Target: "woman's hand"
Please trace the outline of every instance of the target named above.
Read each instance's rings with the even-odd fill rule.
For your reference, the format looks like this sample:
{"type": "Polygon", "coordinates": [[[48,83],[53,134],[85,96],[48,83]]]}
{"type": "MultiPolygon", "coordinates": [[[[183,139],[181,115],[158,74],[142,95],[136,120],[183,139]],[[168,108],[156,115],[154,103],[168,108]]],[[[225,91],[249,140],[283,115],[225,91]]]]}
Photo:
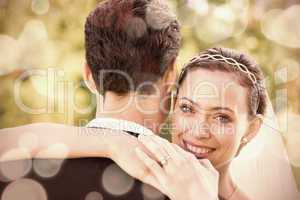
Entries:
{"type": "Polygon", "coordinates": [[[126,134],[119,134],[114,136],[113,138],[111,137],[109,152],[110,152],[108,157],[110,158],[120,167],[127,173],[131,176],[138,179],[143,182],[148,184],[156,188],[156,189],[160,190],[160,186],[156,180],[154,176],[149,176],[150,172],[146,165],[142,162],[136,154],[134,149],[138,148],[142,149],[146,151],[143,145],[139,142],[137,138],[126,134]]]}
{"type": "Polygon", "coordinates": [[[218,199],[218,182],[219,174],[214,168],[208,160],[199,160],[192,154],[185,151],[176,145],[172,144],[165,140],[157,136],[140,136],[139,139],[143,145],[147,148],[155,159],[153,159],[142,150],[139,148],[136,149],[136,153],[140,159],[149,169],[149,176],[156,179],[160,186],[160,190],[173,200],[193,200],[197,199],[214,200],[218,199]]]}

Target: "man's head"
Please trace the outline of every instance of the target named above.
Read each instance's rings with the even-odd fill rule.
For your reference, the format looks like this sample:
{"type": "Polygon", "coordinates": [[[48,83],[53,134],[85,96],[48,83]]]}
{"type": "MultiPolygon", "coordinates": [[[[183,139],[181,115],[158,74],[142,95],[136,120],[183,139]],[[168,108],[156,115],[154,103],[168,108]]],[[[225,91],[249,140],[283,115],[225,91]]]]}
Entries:
{"type": "Polygon", "coordinates": [[[95,89],[100,94],[104,96],[108,92],[112,92],[119,96],[123,96],[131,92],[137,92],[140,94],[151,94],[155,91],[151,84],[156,84],[165,78],[174,68],[174,63],[179,51],[180,41],[180,36],[179,25],[174,14],[170,10],[163,0],[108,0],[101,3],[88,17],[85,26],[85,34],[86,56],[87,65],[84,72],[85,79],[89,81],[89,86],[95,89]]]}
{"type": "Polygon", "coordinates": [[[108,0],[101,3],[88,17],[85,26],[86,64],[84,72],[84,77],[90,89],[95,93],[100,94],[101,101],[98,101],[98,108],[97,115],[115,117],[131,120],[138,121],[144,125],[153,127],[152,130],[157,131],[160,125],[165,119],[170,107],[171,86],[175,83],[176,75],[176,71],[174,64],[179,51],[181,38],[179,24],[176,18],[167,5],[165,0],[108,0]]]}

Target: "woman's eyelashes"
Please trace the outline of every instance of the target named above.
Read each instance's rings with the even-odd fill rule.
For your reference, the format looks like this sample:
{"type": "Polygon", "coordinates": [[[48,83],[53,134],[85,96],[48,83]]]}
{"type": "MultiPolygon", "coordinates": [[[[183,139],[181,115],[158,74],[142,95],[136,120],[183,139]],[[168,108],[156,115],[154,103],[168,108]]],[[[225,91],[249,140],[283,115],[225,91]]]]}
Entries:
{"type": "Polygon", "coordinates": [[[216,113],[214,110],[211,114],[209,111],[205,113],[203,112],[199,112],[192,104],[184,102],[179,104],[179,108],[181,112],[182,113],[188,115],[197,115],[201,114],[201,113],[205,115],[207,120],[211,119],[215,122],[221,124],[228,124],[234,122],[234,117],[230,116],[230,114],[225,113],[221,111],[216,113]]]}
{"type": "Polygon", "coordinates": [[[179,106],[181,111],[182,112],[186,114],[190,114],[195,113],[195,109],[193,108],[194,107],[185,103],[181,103],[183,104],[179,104],[181,105],[179,106]]]}
{"type": "Polygon", "coordinates": [[[233,121],[232,117],[226,114],[218,114],[214,115],[213,119],[217,122],[223,124],[227,124],[233,122],[233,121]]]}

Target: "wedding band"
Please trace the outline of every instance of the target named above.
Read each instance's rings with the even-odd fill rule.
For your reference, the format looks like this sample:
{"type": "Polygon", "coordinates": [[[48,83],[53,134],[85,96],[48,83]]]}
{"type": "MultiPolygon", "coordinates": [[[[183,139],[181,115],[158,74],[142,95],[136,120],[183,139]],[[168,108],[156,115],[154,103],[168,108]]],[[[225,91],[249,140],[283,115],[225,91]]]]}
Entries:
{"type": "Polygon", "coordinates": [[[164,166],[168,164],[168,160],[172,157],[169,156],[164,158],[160,161],[160,163],[163,167],[164,166]]]}
{"type": "Polygon", "coordinates": [[[249,142],[247,138],[242,138],[242,143],[245,144],[249,142]]]}

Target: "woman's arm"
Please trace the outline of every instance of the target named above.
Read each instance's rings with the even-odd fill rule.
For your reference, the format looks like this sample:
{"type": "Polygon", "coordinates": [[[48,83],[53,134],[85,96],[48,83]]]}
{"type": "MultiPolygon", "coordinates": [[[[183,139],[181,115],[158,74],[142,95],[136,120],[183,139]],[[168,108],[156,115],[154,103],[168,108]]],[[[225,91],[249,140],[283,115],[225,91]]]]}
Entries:
{"type": "Polygon", "coordinates": [[[149,176],[148,169],[135,154],[135,148],[139,147],[143,149],[143,146],[135,137],[125,134],[121,131],[117,131],[105,129],[98,129],[81,127],[77,127],[59,124],[45,123],[38,123],[19,127],[4,129],[0,130],[0,162],[23,159],[42,158],[47,159],[51,158],[62,159],[88,157],[106,157],[111,159],[117,163],[122,169],[132,176],[159,189],[156,180],[149,176]]]}
{"type": "Polygon", "coordinates": [[[93,129],[82,127],[77,127],[59,124],[45,123],[39,123],[18,127],[4,129],[0,130],[0,158],[8,160],[12,160],[28,158],[46,157],[47,158],[66,158],[66,155],[61,153],[59,149],[56,152],[55,147],[61,147],[60,149],[68,152],[67,157],[69,158],[84,157],[110,157],[115,137],[122,135],[120,131],[116,131],[97,129],[93,129]]]}

